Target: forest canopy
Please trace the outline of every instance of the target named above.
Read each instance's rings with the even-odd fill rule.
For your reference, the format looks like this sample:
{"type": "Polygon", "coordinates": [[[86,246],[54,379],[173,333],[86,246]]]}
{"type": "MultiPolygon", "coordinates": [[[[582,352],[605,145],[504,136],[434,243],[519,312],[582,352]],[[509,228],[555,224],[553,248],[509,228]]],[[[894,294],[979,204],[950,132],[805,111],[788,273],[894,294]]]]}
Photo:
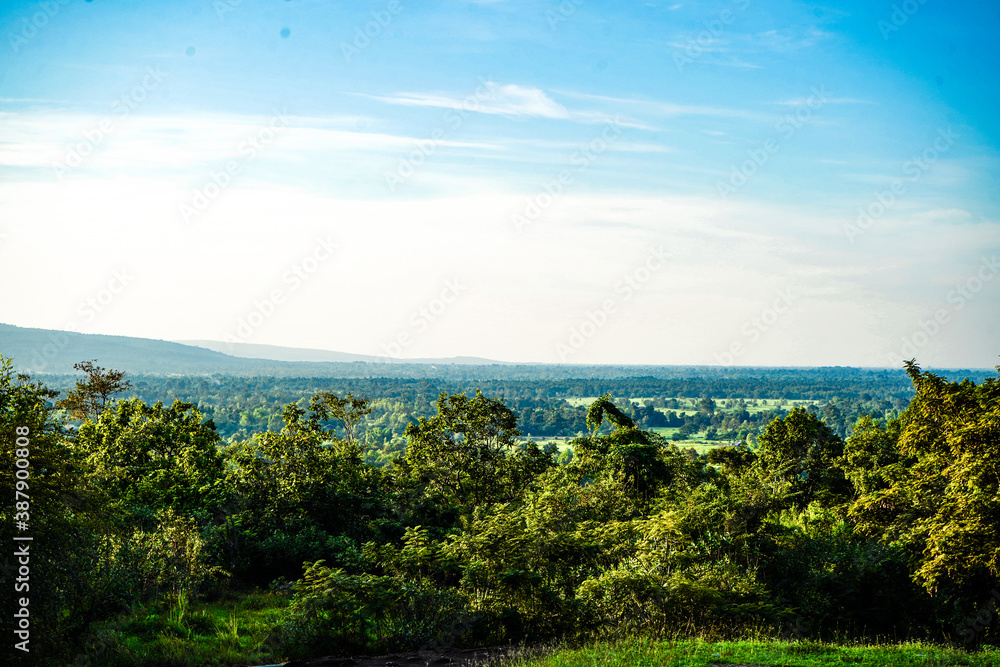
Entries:
{"type": "MultiPolygon", "coordinates": [[[[270,411],[266,427],[224,439],[205,404],[139,398],[155,384],[86,362],[64,394],[14,370],[10,360],[0,358],[0,411],[5,487],[30,495],[30,513],[6,502],[4,525],[22,522],[32,548],[31,619],[54,665],[80,649],[96,627],[151,602],[211,599],[234,589],[274,590],[288,600],[267,639],[275,656],[374,654],[423,646],[446,633],[465,646],[632,636],[664,637],[691,630],[726,637],[761,628],[812,636],[911,637],[975,646],[997,640],[996,627],[982,621],[1000,576],[1000,386],[996,378],[954,381],[907,363],[912,401],[871,394],[755,409],[753,422],[746,397],[700,396],[671,410],[679,392],[650,395],[641,377],[624,399],[600,389],[628,382],[563,381],[562,396],[552,386],[506,387],[506,397],[484,390],[411,394],[406,383],[384,382],[399,395],[371,398],[333,386],[270,411]],[[733,413],[759,427],[698,451],[671,437],[696,415],[702,429],[726,429],[733,413]],[[525,438],[525,414],[565,414],[564,443],[525,438]],[[385,425],[391,403],[427,402],[429,410],[385,425]],[[26,475],[16,476],[18,458],[29,460],[26,475]],[[588,405],[567,401],[569,394],[590,396],[588,405]],[[395,436],[404,443],[397,451],[383,447],[395,436]]],[[[246,410],[258,395],[246,383],[237,404],[246,410]]],[[[171,387],[211,387],[202,380],[177,379],[171,387]]],[[[13,608],[15,590],[3,593],[13,608]]]]}

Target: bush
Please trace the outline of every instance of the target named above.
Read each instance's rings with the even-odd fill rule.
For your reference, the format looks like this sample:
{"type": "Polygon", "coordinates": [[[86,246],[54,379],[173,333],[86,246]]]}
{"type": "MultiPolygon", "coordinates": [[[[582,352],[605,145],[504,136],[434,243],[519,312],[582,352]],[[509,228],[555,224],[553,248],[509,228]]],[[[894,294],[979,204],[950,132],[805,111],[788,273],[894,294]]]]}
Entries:
{"type": "Polygon", "coordinates": [[[365,575],[346,575],[343,570],[326,567],[319,561],[307,564],[303,578],[294,584],[295,593],[284,620],[276,632],[275,645],[280,651],[291,656],[373,654],[414,649],[424,645],[428,647],[450,637],[451,644],[460,641],[453,626],[456,618],[469,618],[467,600],[455,591],[402,581],[394,577],[365,575]]]}

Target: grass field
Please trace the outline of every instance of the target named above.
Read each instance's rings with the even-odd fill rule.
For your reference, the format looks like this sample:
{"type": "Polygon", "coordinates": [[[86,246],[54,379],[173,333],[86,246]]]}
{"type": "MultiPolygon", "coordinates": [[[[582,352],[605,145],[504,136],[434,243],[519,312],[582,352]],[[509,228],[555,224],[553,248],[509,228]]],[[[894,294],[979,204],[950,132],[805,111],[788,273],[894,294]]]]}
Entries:
{"type": "MultiPolygon", "coordinates": [[[[753,414],[772,410],[777,407],[788,409],[795,407],[805,407],[809,405],[821,405],[823,401],[808,399],[797,400],[769,397],[762,398],[741,397],[713,398],[716,404],[716,409],[725,412],[735,411],[741,399],[747,411],[753,414]]],[[[700,398],[678,398],[678,408],[656,408],[662,412],[673,411],[680,415],[698,413],[700,398]]],[[[565,399],[573,407],[588,407],[599,397],[570,397],[565,399]]],[[[647,397],[630,397],[629,400],[640,405],[651,399],[647,397]]]]}
{"type": "Polygon", "coordinates": [[[262,591],[245,593],[234,593],[218,601],[188,603],[185,599],[169,604],[163,602],[139,607],[125,617],[99,624],[94,628],[86,651],[77,657],[75,664],[106,665],[136,667],[159,665],[173,665],[177,667],[228,666],[236,664],[265,664],[273,658],[266,646],[267,637],[279,620],[288,604],[288,596],[262,591]]]}
{"type": "MultiPolygon", "coordinates": [[[[95,627],[86,651],[73,664],[113,665],[144,667],[171,665],[178,667],[227,666],[235,664],[268,664],[281,659],[270,651],[266,641],[288,603],[288,596],[261,591],[232,594],[214,602],[154,604],[135,609],[127,616],[95,627]]],[[[917,643],[864,645],[772,640],[710,641],[695,639],[660,641],[638,639],[612,643],[598,643],[582,648],[545,647],[530,652],[538,657],[517,659],[504,663],[504,667],[644,667],[648,666],[705,667],[713,665],[755,665],[793,667],[857,666],[862,667],[943,667],[947,666],[1000,667],[1000,650],[994,647],[972,654],[942,646],[917,643]]]]}
{"type": "MultiPolygon", "coordinates": [[[[724,441],[712,441],[700,439],[696,436],[683,440],[673,440],[675,434],[680,428],[668,427],[655,427],[648,430],[661,435],[672,442],[682,449],[694,448],[698,454],[704,454],[710,449],[728,444],[724,441]]],[[[560,452],[571,449],[570,442],[575,438],[567,437],[544,436],[530,439],[541,447],[549,443],[555,444],[560,452]]],[[[521,438],[527,441],[529,438],[521,438]]]]}
{"type": "Polygon", "coordinates": [[[948,667],[961,665],[971,667],[1000,667],[1000,651],[995,648],[976,653],[967,653],[946,647],[916,643],[872,645],[841,645],[802,641],[753,640],[749,641],[713,642],[692,639],[665,642],[635,640],[618,643],[602,643],[580,649],[559,650],[545,657],[515,661],[511,667],[702,667],[713,665],[759,665],[789,667],[855,666],[860,667],[948,667]]]}
{"type": "MultiPolygon", "coordinates": [[[[739,409],[739,402],[743,400],[745,409],[752,414],[769,411],[778,407],[788,410],[795,407],[804,407],[810,405],[820,405],[822,401],[809,399],[797,400],[773,398],[732,397],[734,398],[715,398],[716,410],[723,412],[731,412],[739,409]]],[[[650,430],[673,442],[682,449],[693,448],[698,454],[704,454],[710,449],[728,444],[726,441],[704,439],[705,432],[689,435],[687,439],[675,440],[679,427],[655,427],[650,430]]],[[[698,404],[701,399],[693,398],[677,399],[678,408],[656,408],[664,414],[671,411],[683,416],[699,412],[698,404]]],[[[561,452],[569,447],[570,437],[542,437],[533,438],[540,446],[550,442],[555,444],[561,452]]],[[[587,397],[570,397],[565,399],[572,407],[588,406],[599,397],[585,396],[587,397]]],[[[630,397],[629,400],[641,404],[650,397],[630,397]]]]}

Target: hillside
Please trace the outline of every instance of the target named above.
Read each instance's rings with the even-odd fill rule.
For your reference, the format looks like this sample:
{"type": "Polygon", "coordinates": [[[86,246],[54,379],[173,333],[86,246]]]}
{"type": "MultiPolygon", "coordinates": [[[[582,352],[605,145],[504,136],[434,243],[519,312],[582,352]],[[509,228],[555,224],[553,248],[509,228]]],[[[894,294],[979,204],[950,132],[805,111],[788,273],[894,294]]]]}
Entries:
{"type": "Polygon", "coordinates": [[[131,374],[176,375],[203,375],[207,374],[321,377],[423,377],[447,374],[450,366],[487,366],[500,363],[475,358],[392,360],[328,351],[245,344],[233,345],[232,353],[224,353],[229,344],[215,341],[192,341],[188,344],[162,340],[60,331],[0,324],[0,353],[13,360],[17,370],[48,374],[74,373],[73,364],[85,360],[97,360],[101,366],[123,370],[131,374]]]}
{"type": "MultiPolygon", "coordinates": [[[[323,362],[346,363],[360,362],[382,364],[390,362],[389,357],[381,356],[363,355],[326,350],[306,348],[297,348],[269,345],[242,343],[232,343],[208,340],[180,340],[176,343],[204,348],[235,357],[278,361],[301,362],[323,362]]],[[[419,358],[394,361],[398,363],[462,364],[467,365],[489,365],[501,363],[493,360],[475,357],[455,357],[451,358],[419,358]]]]}

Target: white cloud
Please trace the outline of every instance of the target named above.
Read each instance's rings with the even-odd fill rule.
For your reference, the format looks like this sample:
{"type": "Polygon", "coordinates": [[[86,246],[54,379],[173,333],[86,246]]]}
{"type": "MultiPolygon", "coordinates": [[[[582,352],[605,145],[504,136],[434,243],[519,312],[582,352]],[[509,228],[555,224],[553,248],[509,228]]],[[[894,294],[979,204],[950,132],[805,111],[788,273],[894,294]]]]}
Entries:
{"type": "MultiPolygon", "coordinates": [[[[194,224],[182,225],[175,207],[189,192],[166,179],[79,179],[71,183],[0,184],[0,217],[24,223],[5,230],[10,236],[0,248],[0,279],[6,283],[33,274],[32,289],[4,290],[0,306],[9,322],[58,328],[74,317],[80,302],[124,263],[136,276],[127,293],[82,330],[173,339],[222,339],[259,300],[279,288],[289,298],[250,341],[374,354],[409,326],[410,316],[454,278],[469,286],[462,298],[414,341],[403,356],[450,356],[468,354],[511,360],[559,361],[554,348],[585,315],[611,297],[620,305],[614,319],[571,362],[713,363],[713,357],[741,337],[740,326],[791,285],[802,295],[790,315],[740,362],[784,364],[862,363],[898,330],[907,330],[927,298],[905,287],[907,271],[922,270],[911,242],[900,245],[886,227],[871,230],[859,248],[843,240],[837,218],[801,208],[693,197],[561,195],[519,234],[511,216],[524,208],[526,194],[481,189],[475,195],[394,202],[343,199],[270,184],[228,188],[194,224]],[[340,244],[341,252],[292,295],[282,277],[324,235],[340,244]],[[627,300],[616,288],[657,245],[670,252],[671,260],[627,300]],[[366,313],[347,327],[331,326],[331,309],[316,304],[336,304],[336,313],[366,313]],[[899,304],[883,324],[871,330],[870,313],[884,311],[883,301],[899,304]],[[827,352],[800,345],[802,340],[831,343],[827,352]],[[44,256],[44,272],[33,263],[44,256]]],[[[998,246],[986,225],[955,228],[956,245],[935,259],[932,271],[944,277],[969,273],[956,253],[998,246]]],[[[939,223],[935,214],[911,233],[939,223]]],[[[985,294],[976,304],[977,309],[992,307],[985,294]]]]}
{"type": "Polygon", "coordinates": [[[549,98],[541,89],[510,84],[497,84],[493,82],[486,82],[487,94],[462,98],[423,93],[400,93],[395,95],[374,98],[388,103],[407,106],[423,106],[447,108],[510,116],[527,116],[544,118],[567,119],[572,117],[568,109],[549,98]]]}
{"type": "Polygon", "coordinates": [[[591,110],[572,110],[557,102],[541,89],[515,84],[499,84],[489,81],[484,83],[485,93],[477,93],[463,98],[440,94],[406,92],[388,96],[371,96],[381,101],[395,105],[444,108],[495,115],[565,120],[590,124],[611,123],[641,129],[654,129],[640,122],[614,114],[591,110]]]}

